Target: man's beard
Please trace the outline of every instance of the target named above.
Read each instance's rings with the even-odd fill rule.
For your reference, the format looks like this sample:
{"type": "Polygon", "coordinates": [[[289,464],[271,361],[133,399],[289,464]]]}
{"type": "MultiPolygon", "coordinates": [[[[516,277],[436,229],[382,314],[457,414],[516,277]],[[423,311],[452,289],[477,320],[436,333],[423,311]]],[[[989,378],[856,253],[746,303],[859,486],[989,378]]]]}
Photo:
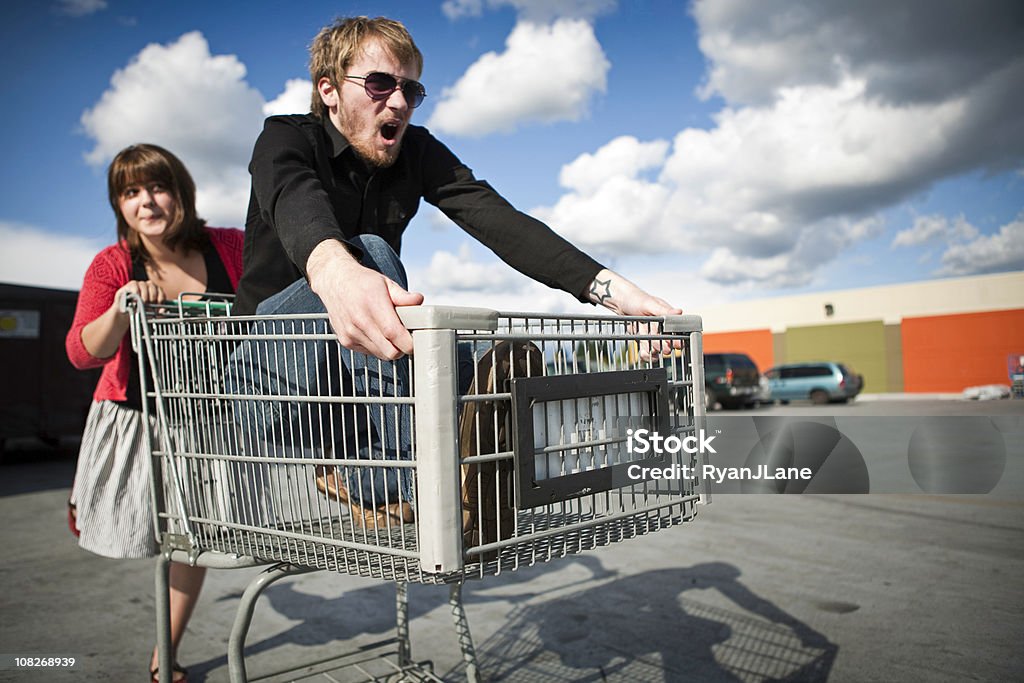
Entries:
{"type": "MultiPolygon", "coordinates": [[[[389,167],[394,164],[401,148],[401,142],[389,149],[381,149],[376,146],[373,141],[369,141],[353,132],[347,122],[343,119],[340,126],[342,135],[346,138],[358,157],[371,167],[381,169],[389,167]]],[[[375,127],[371,136],[375,139],[379,132],[375,127]]]]}
{"type": "Polygon", "coordinates": [[[385,150],[380,150],[362,140],[350,141],[351,145],[355,151],[356,155],[368,165],[375,168],[381,169],[389,167],[397,160],[398,153],[401,147],[401,143],[393,147],[394,153],[392,154],[385,150]]]}

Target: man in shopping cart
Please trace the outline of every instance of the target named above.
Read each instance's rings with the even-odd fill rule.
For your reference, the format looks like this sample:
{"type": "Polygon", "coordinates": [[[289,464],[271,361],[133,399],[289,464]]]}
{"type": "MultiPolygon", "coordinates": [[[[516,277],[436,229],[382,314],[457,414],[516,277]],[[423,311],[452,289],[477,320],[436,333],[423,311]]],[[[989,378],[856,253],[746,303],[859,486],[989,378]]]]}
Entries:
{"type": "MultiPolygon", "coordinates": [[[[359,353],[391,361],[413,352],[412,336],[400,322],[395,307],[421,304],[424,296],[409,291],[399,256],[403,233],[424,198],[513,267],[533,279],[620,314],[659,316],[682,312],[589,257],[539,221],[515,209],[486,182],[478,179],[449,149],[424,128],[410,124],[413,112],[427,94],[419,81],[424,58],[403,25],[387,18],[343,18],[321,30],[311,45],[312,113],[270,117],[256,142],[250,166],[252,185],[246,228],[244,273],[239,286],[235,308],[237,314],[279,315],[325,311],[341,345],[354,353],[345,356],[345,365],[360,364],[359,353]]],[[[404,417],[397,430],[381,425],[385,432],[403,431],[404,417]]],[[[285,384],[307,382],[293,376],[285,384]]],[[[405,441],[395,447],[404,453],[405,441]]]]}

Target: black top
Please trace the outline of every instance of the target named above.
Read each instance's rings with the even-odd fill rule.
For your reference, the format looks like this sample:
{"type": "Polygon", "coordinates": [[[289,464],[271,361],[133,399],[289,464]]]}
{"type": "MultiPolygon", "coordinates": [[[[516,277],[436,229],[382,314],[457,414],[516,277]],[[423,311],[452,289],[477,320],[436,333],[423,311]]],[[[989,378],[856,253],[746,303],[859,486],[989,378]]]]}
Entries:
{"type": "Polygon", "coordinates": [[[387,169],[370,170],[331,122],[309,115],[271,116],[257,141],[249,168],[252,180],[243,255],[244,269],[233,311],[237,314],[253,314],[258,303],[304,276],[307,258],[316,245],[329,237],[343,241],[361,234],[378,234],[400,255],[402,234],[417,211],[421,198],[432,204],[515,269],[551,287],[562,289],[586,302],[586,291],[602,266],[539,221],[517,210],[484,181],[475,178],[451,151],[421,126],[408,126],[397,161],[387,169]]]}
{"type": "MultiPolygon", "coordinates": [[[[208,240],[202,251],[206,268],[207,279],[206,292],[225,293],[229,294],[234,291],[229,275],[212,241],[208,240]]],[[[126,398],[121,404],[125,407],[140,411],[142,410],[141,397],[141,381],[139,371],[139,361],[137,353],[132,349],[129,367],[129,376],[126,388],[126,398]]],[[[132,260],[132,280],[147,281],[149,277],[142,259],[136,256],[132,260]]],[[[150,414],[155,414],[155,405],[151,399],[150,406],[150,414]]]]}

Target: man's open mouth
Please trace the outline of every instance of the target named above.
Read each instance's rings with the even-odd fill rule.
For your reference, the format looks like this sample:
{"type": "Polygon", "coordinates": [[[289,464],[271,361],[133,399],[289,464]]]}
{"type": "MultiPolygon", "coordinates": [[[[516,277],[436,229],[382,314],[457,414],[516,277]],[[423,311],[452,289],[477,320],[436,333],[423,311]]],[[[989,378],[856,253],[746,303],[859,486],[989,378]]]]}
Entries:
{"type": "Polygon", "coordinates": [[[399,124],[390,122],[382,125],[381,132],[382,137],[386,140],[393,140],[397,137],[399,130],[399,124]]]}

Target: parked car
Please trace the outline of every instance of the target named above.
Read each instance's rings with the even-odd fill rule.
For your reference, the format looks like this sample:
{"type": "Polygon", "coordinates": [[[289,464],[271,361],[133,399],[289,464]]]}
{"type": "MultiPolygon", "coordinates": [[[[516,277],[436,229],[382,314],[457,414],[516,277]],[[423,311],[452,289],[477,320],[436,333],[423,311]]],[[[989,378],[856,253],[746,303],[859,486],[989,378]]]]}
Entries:
{"type": "Polygon", "coordinates": [[[858,395],[862,389],[863,378],[839,363],[827,361],[787,364],[774,367],[765,372],[767,383],[767,394],[765,398],[770,401],[779,401],[785,403],[792,400],[809,400],[816,404],[825,404],[831,402],[846,402],[858,395]]]}
{"type": "Polygon", "coordinates": [[[718,403],[724,408],[735,408],[754,405],[760,396],[760,374],[756,365],[750,357],[742,353],[705,353],[704,358],[705,392],[705,406],[707,411],[713,410],[718,403]]]}

